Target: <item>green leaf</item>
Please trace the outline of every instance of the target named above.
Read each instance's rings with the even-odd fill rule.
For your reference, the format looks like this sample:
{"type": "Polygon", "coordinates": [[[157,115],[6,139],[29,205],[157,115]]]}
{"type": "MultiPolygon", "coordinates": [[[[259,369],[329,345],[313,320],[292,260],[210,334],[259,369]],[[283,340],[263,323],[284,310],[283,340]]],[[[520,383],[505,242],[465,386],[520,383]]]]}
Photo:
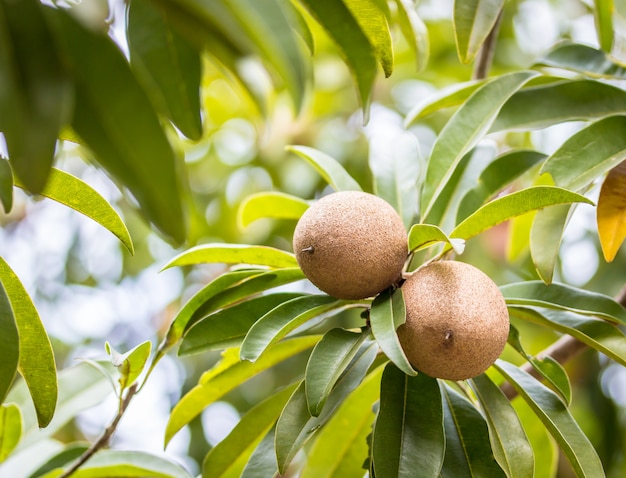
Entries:
{"type": "Polygon", "coordinates": [[[48,459],[47,461],[29,476],[29,478],[39,478],[54,470],[68,465],[78,459],[89,447],[88,444],[78,443],[72,443],[68,445],[56,454],[48,459]]]}
{"type": "Polygon", "coordinates": [[[489,440],[488,427],[485,419],[472,403],[449,386],[444,386],[442,391],[446,442],[445,457],[441,474],[441,478],[454,478],[462,476],[472,477],[477,476],[506,478],[506,475],[494,457],[489,440]]]}
{"type": "Polygon", "coordinates": [[[398,22],[403,35],[416,60],[416,71],[421,72],[426,66],[428,62],[430,46],[427,27],[417,13],[415,6],[411,0],[396,0],[398,16],[398,22]]]}
{"type": "Polygon", "coordinates": [[[529,80],[537,75],[533,72],[521,71],[504,75],[496,78],[479,87],[451,118],[439,135],[433,147],[428,164],[424,186],[421,199],[421,219],[425,223],[429,213],[461,159],[470,149],[474,147],[489,129],[500,109],[507,99],[529,80]]]}
{"type": "Polygon", "coordinates": [[[584,316],[566,311],[531,307],[522,307],[514,306],[509,309],[511,314],[572,336],[582,342],[606,355],[626,367],[626,343],[624,333],[616,326],[603,320],[584,316]]]}
{"type": "MultiPolygon", "coordinates": [[[[545,55],[544,57],[538,60],[537,64],[555,68],[559,68],[583,73],[588,76],[599,78],[618,78],[622,79],[626,78],[626,68],[615,61],[605,52],[586,45],[574,43],[565,42],[559,44],[545,55]]],[[[599,0],[604,3],[606,0],[599,0]]]]}
{"type": "Polygon", "coordinates": [[[376,78],[376,53],[369,40],[345,4],[335,0],[300,0],[325,30],[338,47],[356,82],[360,100],[364,113],[365,123],[367,121],[374,83],[376,78]]]}
{"type": "Polygon", "coordinates": [[[0,281],[0,361],[3,365],[0,368],[0,403],[4,402],[4,400],[11,386],[16,375],[20,358],[20,339],[13,309],[12,309],[10,300],[3,284],[0,281]]]}
{"type": "Polygon", "coordinates": [[[198,141],[202,135],[201,109],[200,102],[201,60],[198,50],[179,34],[173,27],[170,21],[146,0],[134,0],[128,4],[127,17],[127,34],[131,66],[141,79],[154,100],[159,110],[168,117],[177,128],[187,137],[198,141]]]}
{"type": "Polygon", "coordinates": [[[405,305],[401,289],[396,289],[395,291],[387,290],[379,294],[373,301],[370,313],[370,321],[372,332],[378,344],[387,357],[401,370],[408,375],[415,376],[417,373],[410,364],[404,353],[397,335],[396,329],[404,323],[406,319],[406,314],[405,305]]]}
{"type": "Polygon", "coordinates": [[[262,218],[291,219],[299,219],[309,206],[307,201],[291,195],[279,192],[262,192],[247,197],[241,204],[238,210],[238,223],[243,229],[255,221],[262,218]]]}
{"type": "Polygon", "coordinates": [[[53,162],[57,137],[62,127],[68,119],[69,107],[71,103],[72,82],[62,64],[61,55],[57,50],[55,39],[43,13],[46,8],[36,0],[23,0],[15,1],[3,0],[0,4],[0,119],[0,129],[3,133],[13,170],[31,192],[38,193],[43,189],[53,162]]]}
{"type": "Polygon", "coordinates": [[[147,95],[133,75],[123,54],[107,34],[88,29],[62,9],[49,9],[47,17],[53,26],[55,34],[76,84],[76,94],[72,126],[93,153],[98,163],[130,190],[141,206],[140,211],[167,236],[177,242],[182,242],[187,234],[182,206],[179,169],[174,154],[151,103],[147,95]]]}
{"type": "Polygon", "coordinates": [[[457,239],[451,239],[437,226],[426,224],[417,224],[412,226],[408,235],[408,244],[410,252],[418,251],[431,246],[437,243],[442,242],[446,243],[458,254],[462,254],[465,246],[465,241],[457,239]]]}
{"type": "Polygon", "coordinates": [[[389,363],[383,372],[380,395],[380,408],[375,423],[373,439],[373,461],[376,478],[405,478],[422,477],[427,478],[438,476],[442,466],[445,448],[445,439],[441,393],[438,381],[423,374],[411,377],[389,363]]]}
{"type": "MultiPolygon", "coordinates": [[[[135,253],[133,243],[127,228],[118,213],[113,208],[98,192],[85,182],[70,174],[56,168],[52,168],[47,182],[40,194],[75,210],[88,217],[104,227],[116,236],[131,254],[135,253]]],[[[15,186],[25,188],[24,184],[17,178],[15,186]]]]}
{"type": "Polygon", "coordinates": [[[275,307],[254,323],[248,332],[241,345],[240,354],[240,359],[253,361],[257,360],[269,346],[277,342],[289,333],[313,318],[341,308],[346,305],[346,301],[341,301],[326,295],[307,295],[294,298],[275,307]]]}
{"type": "Polygon", "coordinates": [[[250,409],[241,419],[232,431],[205,456],[202,467],[202,476],[210,478],[220,478],[234,475],[239,476],[243,470],[245,463],[263,438],[271,429],[278,418],[285,404],[295,389],[295,385],[292,385],[267,398],[250,409]]]}
{"type": "Polygon", "coordinates": [[[295,256],[291,253],[267,246],[263,246],[240,244],[209,243],[196,246],[183,252],[172,259],[161,269],[164,270],[176,266],[180,266],[193,265],[201,263],[218,263],[262,265],[277,268],[283,268],[294,267],[298,265],[295,256]]]}
{"type": "Polygon", "coordinates": [[[517,92],[505,103],[492,126],[489,132],[495,132],[507,130],[524,130],[541,128],[568,121],[600,118],[613,114],[623,113],[626,108],[626,91],[602,82],[584,79],[585,80],[569,80],[530,87],[517,92]]]}
{"type": "Polygon", "coordinates": [[[453,17],[455,37],[459,58],[464,63],[468,63],[472,61],[487,37],[493,28],[504,4],[504,0],[488,0],[484,1],[478,0],[455,0],[453,17]]]}
{"type": "Polygon", "coordinates": [[[575,202],[583,202],[591,205],[593,203],[583,196],[565,189],[549,186],[535,186],[500,197],[486,204],[464,220],[449,234],[450,237],[468,239],[498,224],[531,211],[558,204],[563,204],[575,202]]]}
{"type": "Polygon", "coordinates": [[[362,383],[346,398],[326,425],[322,428],[308,454],[308,458],[301,472],[301,478],[341,478],[362,475],[364,471],[362,467],[363,457],[367,455],[368,449],[366,438],[371,431],[372,423],[375,417],[372,408],[379,396],[381,375],[384,368],[380,367],[373,372],[366,376],[362,383]]]}
{"type": "Polygon", "coordinates": [[[3,285],[10,302],[19,334],[19,347],[20,351],[18,369],[29,389],[37,414],[39,426],[44,427],[48,425],[54,414],[57,401],[57,379],[55,359],[50,341],[37,311],[22,283],[7,263],[0,256],[0,285],[3,285]]]}
{"type": "Polygon", "coordinates": [[[200,413],[207,406],[217,400],[242,383],[263,371],[297,354],[313,347],[319,340],[320,336],[304,336],[280,342],[269,349],[256,362],[238,361],[239,349],[228,349],[225,353],[223,365],[218,364],[214,373],[210,370],[204,373],[201,377],[198,384],[182,397],[172,411],[165,431],[165,445],[167,445],[174,435],[200,413]]]}
{"type": "Polygon", "coordinates": [[[6,214],[10,213],[13,203],[13,185],[14,187],[12,169],[9,162],[0,155],[0,201],[6,214]]]}
{"type": "Polygon", "coordinates": [[[421,155],[418,141],[412,133],[404,131],[390,136],[383,134],[373,136],[370,141],[369,166],[373,176],[373,184],[374,194],[380,197],[393,206],[402,218],[406,228],[411,226],[417,213],[418,191],[417,185],[420,173],[421,155]]]}
{"type": "Polygon", "coordinates": [[[505,471],[508,478],[534,478],[534,458],[533,451],[516,411],[503,393],[490,379],[487,375],[481,374],[470,381],[472,388],[475,392],[488,425],[491,444],[494,455],[501,468],[505,471]]]}
{"type": "Polygon", "coordinates": [[[0,463],[2,463],[11,453],[20,441],[22,434],[22,416],[20,408],[15,404],[0,404],[0,463]]]}
{"type": "Polygon", "coordinates": [[[549,173],[557,186],[573,190],[578,190],[586,186],[621,162],[626,158],[626,116],[612,116],[597,121],[576,133],[566,140],[561,147],[546,160],[540,173],[549,173]]]}
{"type": "Polygon", "coordinates": [[[309,415],[304,382],[298,387],[286,405],[277,423],[276,430],[276,456],[280,473],[284,474],[286,468],[299,450],[314,436],[316,431],[326,423],[344,401],[362,382],[375,358],[377,350],[376,344],[371,343],[362,354],[356,358],[341,376],[329,397],[321,414],[315,418],[309,415]]]}
{"type": "Polygon", "coordinates": [[[474,188],[467,192],[460,202],[457,212],[456,221],[457,224],[473,213],[489,199],[495,195],[520,176],[528,171],[536,165],[547,158],[547,155],[533,150],[511,150],[499,156],[489,164],[481,173],[474,188]]]}
{"type": "Polygon", "coordinates": [[[526,281],[501,286],[500,289],[508,305],[523,306],[537,306],[570,311],[585,315],[597,316],[617,323],[626,324],[626,309],[610,297],[599,293],[576,288],[568,285],[556,283],[547,285],[541,281],[526,281]]]}
{"type": "Polygon", "coordinates": [[[217,311],[196,322],[186,331],[178,352],[181,356],[207,350],[213,350],[239,346],[254,323],[261,317],[277,306],[302,295],[297,293],[274,293],[246,300],[242,302],[217,311]]]}
{"type": "Polygon", "coordinates": [[[117,368],[120,376],[119,380],[121,391],[133,385],[139,376],[143,371],[151,353],[152,345],[150,341],[145,341],[124,354],[118,352],[106,341],[105,348],[111,359],[112,364],[117,368]]]}
{"type": "Polygon", "coordinates": [[[530,248],[532,260],[539,276],[545,283],[551,283],[559,254],[562,236],[573,209],[572,205],[560,205],[546,209],[538,210],[534,216],[530,232],[530,248]]]}
{"type": "Polygon", "coordinates": [[[274,449],[275,443],[275,428],[273,428],[261,441],[250,457],[240,477],[237,478],[263,478],[267,477],[278,478],[278,468],[276,456],[274,449]]]}
{"type": "MultiPolygon", "coordinates": [[[[127,451],[104,449],[95,454],[92,458],[71,475],[76,478],[119,478],[142,477],[148,476],[156,478],[193,478],[181,465],[165,458],[150,453],[138,451],[127,451]]],[[[42,478],[57,478],[63,474],[64,469],[58,469],[47,474],[42,478]]]]}
{"type": "Polygon", "coordinates": [[[287,146],[286,150],[291,152],[299,156],[309,162],[324,179],[325,181],[337,191],[351,190],[360,191],[362,190],[358,183],[352,178],[338,161],[324,153],[313,148],[305,146],[287,146]]]}
{"type": "Polygon", "coordinates": [[[612,49],[614,41],[614,27],[613,22],[614,0],[594,0],[595,7],[594,16],[596,26],[596,30],[600,46],[606,52],[610,53],[612,49]]]}
{"type": "Polygon", "coordinates": [[[362,349],[363,344],[368,340],[370,334],[365,329],[358,333],[335,327],[326,333],[314,348],[307,363],[304,382],[309,414],[314,417],[320,414],[333,387],[341,375],[362,349]]]}
{"type": "Polygon", "coordinates": [[[578,477],[596,477],[605,476],[602,464],[593,446],[578,425],[564,404],[557,395],[525,372],[509,363],[499,360],[494,364],[497,369],[511,384],[534,411],[557,442],[572,466],[578,477]]]}

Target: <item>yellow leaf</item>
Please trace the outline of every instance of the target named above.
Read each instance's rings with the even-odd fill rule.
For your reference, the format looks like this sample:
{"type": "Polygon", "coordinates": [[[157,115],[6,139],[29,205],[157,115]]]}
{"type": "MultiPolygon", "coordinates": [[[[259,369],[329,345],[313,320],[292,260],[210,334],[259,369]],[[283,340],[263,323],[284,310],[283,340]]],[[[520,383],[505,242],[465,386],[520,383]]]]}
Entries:
{"type": "Polygon", "coordinates": [[[626,237],[626,161],[624,161],[610,171],[605,180],[601,189],[597,207],[597,221],[599,237],[605,259],[607,262],[611,262],[615,257],[621,245],[626,237]]]}

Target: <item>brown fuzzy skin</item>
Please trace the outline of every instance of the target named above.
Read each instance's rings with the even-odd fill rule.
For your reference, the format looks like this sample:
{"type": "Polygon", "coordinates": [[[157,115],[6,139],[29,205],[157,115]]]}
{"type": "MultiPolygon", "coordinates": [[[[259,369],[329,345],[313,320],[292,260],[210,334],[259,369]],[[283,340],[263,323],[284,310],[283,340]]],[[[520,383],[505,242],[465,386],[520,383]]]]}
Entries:
{"type": "Polygon", "coordinates": [[[402,289],[407,311],[406,323],[398,328],[398,337],[408,359],[415,368],[432,377],[453,380],[465,380],[483,373],[501,354],[506,343],[510,326],[507,308],[503,297],[497,286],[486,274],[469,264],[453,261],[440,261],[431,263],[419,269],[404,282],[402,289]]]}
{"type": "Polygon", "coordinates": [[[296,225],[293,241],[294,251],[299,264],[306,277],[321,290],[334,297],[342,299],[362,299],[374,296],[399,280],[408,254],[407,235],[401,218],[391,205],[375,195],[354,191],[343,191],[330,194],[320,199],[307,210],[296,225]]]}

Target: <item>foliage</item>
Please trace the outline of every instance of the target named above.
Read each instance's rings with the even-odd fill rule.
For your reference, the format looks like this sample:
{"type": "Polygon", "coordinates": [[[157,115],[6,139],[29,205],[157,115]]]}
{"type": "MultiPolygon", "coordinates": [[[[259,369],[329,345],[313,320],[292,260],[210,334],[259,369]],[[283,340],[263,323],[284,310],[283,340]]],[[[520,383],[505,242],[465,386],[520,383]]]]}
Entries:
{"type": "Polygon", "coordinates": [[[428,9],[409,0],[129,0],[123,40],[115,40],[109,23],[83,6],[27,0],[0,0],[0,126],[9,158],[0,157],[0,201],[4,209],[3,227],[10,227],[19,190],[69,206],[112,233],[129,254],[146,250],[152,232],[132,218],[138,213],[174,250],[161,270],[183,269],[188,279],[206,263],[223,265],[185,300],[180,296],[170,323],[143,342],[120,353],[108,341],[103,348],[110,360],[85,359],[78,366],[64,367],[30,295],[8,262],[0,259],[0,475],[41,477],[118,476],[186,477],[194,474],[169,458],[149,452],[106,448],[123,415],[171,349],[177,346],[181,364],[193,354],[221,351],[217,363],[195,362],[199,368],[172,409],[163,435],[165,447],[209,406],[275,369],[285,372],[269,393],[253,404],[223,441],[201,450],[201,476],[410,477],[505,476],[509,478],[555,475],[556,443],[578,477],[620,476],[620,467],[601,451],[575,407],[579,369],[565,370],[563,360],[540,353],[527,337],[542,336],[534,326],[546,328],[550,342],[568,335],[619,364],[626,365],[626,299],[565,283],[558,268],[566,228],[576,213],[597,204],[597,240],[609,265],[601,265],[598,283],[626,279],[619,269],[621,244],[626,237],[624,189],[626,142],[624,68],[619,61],[619,8],[607,0],[575,4],[594,18],[597,48],[569,38],[520,63],[499,60],[498,37],[510,41],[523,1],[455,1],[445,21],[422,17],[428,9]],[[395,333],[406,317],[401,290],[387,290],[373,298],[348,302],[317,293],[306,282],[289,245],[293,224],[316,197],[330,190],[370,190],[396,207],[408,230],[407,274],[429,261],[450,257],[473,262],[497,276],[511,316],[509,348],[487,373],[461,383],[430,378],[411,367],[395,333]],[[340,116],[345,123],[375,123],[395,83],[422,78],[421,101],[397,108],[383,132],[365,125],[351,148],[330,134],[340,116]],[[99,438],[88,445],[63,436],[76,414],[103,401],[113,386],[117,396],[117,413],[99,438]],[[87,182],[59,167],[68,150],[78,151],[116,183],[123,199],[111,202],[87,182]],[[248,160],[216,158],[220,134],[248,129],[233,121],[240,116],[258,125],[251,135],[267,137],[248,160]],[[221,183],[225,175],[256,174],[250,162],[270,178],[269,187],[246,187],[233,196],[221,183]],[[487,240],[508,224],[509,253],[505,261],[493,254],[479,260],[487,240]],[[573,124],[556,148],[542,145],[533,134],[573,124]],[[215,204],[230,221],[211,228],[210,204],[215,204]],[[324,90],[324,62],[341,86],[324,90]],[[213,180],[218,189],[213,195],[201,193],[213,180]]]}

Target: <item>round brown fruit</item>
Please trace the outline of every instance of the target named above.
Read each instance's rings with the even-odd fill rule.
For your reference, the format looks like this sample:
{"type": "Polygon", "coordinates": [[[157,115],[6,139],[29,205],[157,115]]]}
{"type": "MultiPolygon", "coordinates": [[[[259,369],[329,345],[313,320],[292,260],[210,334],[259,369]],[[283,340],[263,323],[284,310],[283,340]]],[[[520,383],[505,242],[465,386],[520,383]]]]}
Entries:
{"type": "Polygon", "coordinates": [[[465,263],[453,261],[431,262],[419,269],[408,278],[401,287],[406,305],[406,322],[398,328],[398,337],[409,362],[418,370],[432,377],[453,380],[463,380],[479,375],[495,362],[502,352],[507,340],[509,329],[509,318],[505,301],[496,284],[485,274],[475,267],[465,263]]]}
{"type": "Polygon", "coordinates": [[[391,205],[375,195],[354,191],[343,191],[327,195],[315,203],[303,214],[294,231],[293,245],[297,260],[306,277],[321,290],[334,297],[342,299],[361,299],[374,296],[399,280],[408,254],[407,235],[401,218],[391,205]]]}

